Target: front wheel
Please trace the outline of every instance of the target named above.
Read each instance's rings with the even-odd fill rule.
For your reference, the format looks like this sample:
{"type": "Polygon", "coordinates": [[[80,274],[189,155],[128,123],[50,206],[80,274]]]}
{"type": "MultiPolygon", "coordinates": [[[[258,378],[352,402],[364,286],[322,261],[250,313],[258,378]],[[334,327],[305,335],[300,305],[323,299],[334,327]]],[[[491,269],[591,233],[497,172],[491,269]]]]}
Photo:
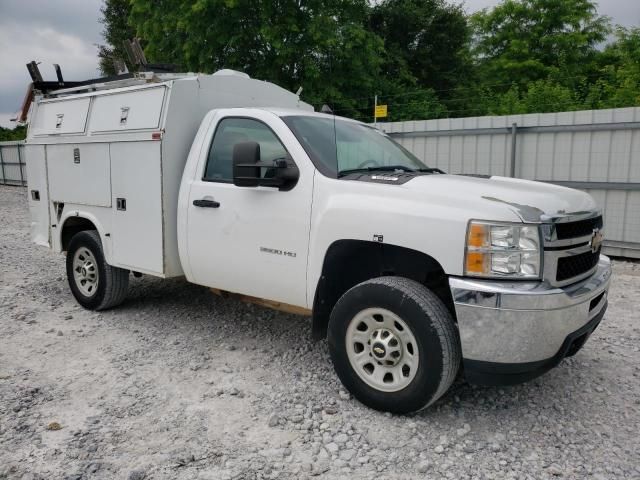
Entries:
{"type": "Polygon", "coordinates": [[[101,242],[98,232],[94,230],[80,232],[73,236],[68,247],[66,262],[67,276],[71,291],[78,302],[85,308],[92,310],[104,310],[119,305],[126,298],[129,280],[129,271],[111,266],[105,261],[101,242]]]}
{"type": "Polygon", "coordinates": [[[375,409],[397,413],[407,413],[429,406],[444,394],[453,382],[459,369],[461,356],[458,334],[453,318],[441,300],[432,292],[420,283],[401,277],[380,277],[359,284],[344,294],[337,303],[331,315],[328,332],[329,348],[335,370],[345,387],[359,400],[366,405],[375,409]]]}

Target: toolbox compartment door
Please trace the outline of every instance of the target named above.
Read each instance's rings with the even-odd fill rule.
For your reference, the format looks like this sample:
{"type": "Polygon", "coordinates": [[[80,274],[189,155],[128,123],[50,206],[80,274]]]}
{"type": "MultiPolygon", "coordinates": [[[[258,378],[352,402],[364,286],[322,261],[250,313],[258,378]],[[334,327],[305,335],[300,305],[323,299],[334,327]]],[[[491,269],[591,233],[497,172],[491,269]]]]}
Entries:
{"type": "Polygon", "coordinates": [[[50,247],[50,228],[49,201],[47,179],[47,170],[45,152],[45,146],[41,145],[26,145],[24,148],[26,164],[28,187],[28,200],[31,220],[30,225],[30,230],[31,240],[38,245],[50,247]]]}
{"type": "Polygon", "coordinates": [[[109,143],[81,143],[79,144],[59,144],[47,145],[47,162],[51,200],[57,202],[106,207],[111,207],[111,193],[109,143]]]}
{"type": "Polygon", "coordinates": [[[65,100],[42,101],[38,105],[37,113],[31,126],[31,131],[33,136],[67,134],[82,134],[85,130],[89,106],[91,99],[87,97],[65,100]]]}
{"type": "Polygon", "coordinates": [[[163,228],[161,164],[161,141],[140,141],[138,142],[120,142],[111,144],[113,215],[112,229],[113,261],[118,266],[145,273],[164,274],[163,247],[163,228]]]}
{"type": "Polygon", "coordinates": [[[120,93],[101,95],[95,97],[88,129],[92,134],[109,132],[154,129],[159,128],[166,87],[159,86],[157,87],[120,93]]]}

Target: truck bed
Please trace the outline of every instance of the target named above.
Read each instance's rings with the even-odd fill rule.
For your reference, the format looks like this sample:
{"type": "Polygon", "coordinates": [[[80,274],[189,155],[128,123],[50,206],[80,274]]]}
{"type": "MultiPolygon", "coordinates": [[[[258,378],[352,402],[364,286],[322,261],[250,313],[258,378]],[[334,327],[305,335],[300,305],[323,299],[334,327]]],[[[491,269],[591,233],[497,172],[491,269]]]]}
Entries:
{"type": "Polygon", "coordinates": [[[213,109],[225,107],[285,106],[309,109],[297,96],[272,84],[252,79],[238,72],[222,71],[212,75],[169,76],[169,80],[142,81],[135,85],[78,93],[68,92],[63,95],[36,98],[32,107],[25,152],[29,180],[32,240],[58,251],[64,251],[67,239],[63,232],[80,219],[92,222],[99,232],[108,261],[111,265],[161,277],[174,277],[183,275],[177,247],[177,203],[182,173],[193,139],[206,113],[213,109]]]}

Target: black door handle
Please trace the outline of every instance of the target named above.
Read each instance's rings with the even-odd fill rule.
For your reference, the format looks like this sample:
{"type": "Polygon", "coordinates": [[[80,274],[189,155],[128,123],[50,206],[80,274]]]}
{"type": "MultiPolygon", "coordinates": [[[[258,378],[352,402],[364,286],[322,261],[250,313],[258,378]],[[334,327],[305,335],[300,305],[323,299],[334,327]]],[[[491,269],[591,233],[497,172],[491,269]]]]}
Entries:
{"type": "Polygon", "coordinates": [[[197,207],[210,208],[216,208],[220,207],[220,203],[213,200],[202,199],[198,200],[193,200],[193,205],[197,207]]]}

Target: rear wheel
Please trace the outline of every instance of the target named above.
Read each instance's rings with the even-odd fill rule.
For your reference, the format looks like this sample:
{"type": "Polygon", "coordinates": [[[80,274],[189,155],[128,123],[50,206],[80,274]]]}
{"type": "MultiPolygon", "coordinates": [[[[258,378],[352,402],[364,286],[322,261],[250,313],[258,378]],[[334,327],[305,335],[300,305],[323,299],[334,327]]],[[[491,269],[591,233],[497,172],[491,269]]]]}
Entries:
{"type": "Polygon", "coordinates": [[[126,297],[128,287],[129,271],[111,266],[106,263],[99,234],[94,230],[78,232],[70,241],[67,253],[66,265],[68,281],[72,292],[77,301],[85,308],[92,310],[103,310],[119,305],[126,297]]]}
{"type": "Polygon", "coordinates": [[[364,282],[346,292],[336,305],[331,315],[328,332],[330,352],[336,372],[347,389],[364,404],[376,409],[398,413],[406,413],[423,408],[433,403],[445,393],[455,378],[459,368],[461,355],[457,330],[451,315],[440,299],[423,285],[409,279],[398,277],[381,277],[364,282]]]}

